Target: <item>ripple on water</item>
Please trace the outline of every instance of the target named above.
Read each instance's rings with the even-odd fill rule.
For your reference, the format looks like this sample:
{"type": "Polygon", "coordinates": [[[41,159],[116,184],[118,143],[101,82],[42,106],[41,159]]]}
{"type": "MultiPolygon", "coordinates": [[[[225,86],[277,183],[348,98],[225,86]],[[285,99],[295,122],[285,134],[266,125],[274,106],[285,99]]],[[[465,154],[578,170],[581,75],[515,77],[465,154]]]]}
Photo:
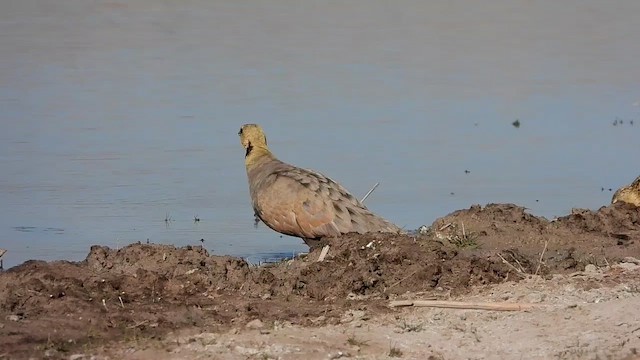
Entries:
{"type": "Polygon", "coordinates": [[[64,230],[63,228],[51,227],[46,227],[42,228],[31,226],[16,226],[12,228],[16,231],[23,232],[35,232],[39,231],[58,234],[64,234],[64,230]]]}

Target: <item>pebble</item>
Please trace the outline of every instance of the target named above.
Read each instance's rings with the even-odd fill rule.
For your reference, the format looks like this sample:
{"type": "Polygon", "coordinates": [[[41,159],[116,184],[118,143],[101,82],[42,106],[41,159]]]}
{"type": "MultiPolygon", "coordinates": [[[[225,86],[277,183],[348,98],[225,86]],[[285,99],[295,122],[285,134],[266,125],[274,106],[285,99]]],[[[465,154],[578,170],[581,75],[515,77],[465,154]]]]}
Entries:
{"type": "Polygon", "coordinates": [[[635,270],[640,266],[634,263],[628,262],[625,262],[618,264],[615,266],[621,269],[629,271],[631,270],[635,270]]]}
{"type": "Polygon", "coordinates": [[[45,358],[49,358],[53,357],[57,355],[57,351],[53,349],[47,349],[43,354],[45,358]]]}
{"type": "Polygon", "coordinates": [[[259,319],[254,319],[246,324],[245,327],[249,329],[260,329],[264,327],[264,326],[263,322],[259,319]]]}
{"type": "Polygon", "coordinates": [[[20,316],[13,314],[6,316],[6,318],[7,320],[16,322],[20,320],[20,316]]]}
{"type": "Polygon", "coordinates": [[[530,293],[525,296],[526,301],[530,303],[539,303],[543,302],[546,297],[546,295],[540,292],[535,291],[535,292],[530,293]]]}
{"type": "Polygon", "coordinates": [[[345,357],[351,357],[351,356],[348,352],[338,351],[337,353],[333,354],[329,354],[328,357],[330,359],[337,359],[345,357]]]}
{"type": "Polygon", "coordinates": [[[353,321],[355,322],[351,322],[350,325],[353,328],[362,328],[363,326],[363,322],[361,321],[353,321]]]}
{"type": "Polygon", "coordinates": [[[631,263],[636,265],[640,265],[640,260],[633,257],[626,257],[621,261],[624,263],[631,263]]]}
{"type": "Polygon", "coordinates": [[[597,271],[597,267],[593,264],[587,264],[584,271],[588,273],[596,273],[597,271]]]}
{"type": "Polygon", "coordinates": [[[311,320],[313,324],[321,324],[326,321],[326,317],[322,315],[316,318],[311,320]]]}
{"type": "Polygon", "coordinates": [[[359,310],[350,310],[346,312],[345,313],[341,318],[340,323],[347,323],[351,322],[355,320],[360,320],[365,318],[365,311],[359,310]]]}
{"type": "Polygon", "coordinates": [[[292,323],[288,321],[283,321],[275,320],[273,326],[274,330],[280,330],[286,328],[292,327],[292,323]]]}

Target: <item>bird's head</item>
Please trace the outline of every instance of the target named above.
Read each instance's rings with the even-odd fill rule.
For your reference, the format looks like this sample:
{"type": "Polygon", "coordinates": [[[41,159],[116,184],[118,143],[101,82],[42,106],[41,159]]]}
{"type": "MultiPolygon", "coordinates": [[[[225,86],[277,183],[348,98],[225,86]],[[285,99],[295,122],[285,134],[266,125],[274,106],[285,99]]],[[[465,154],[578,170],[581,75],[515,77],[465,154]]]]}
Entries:
{"type": "Polygon", "coordinates": [[[267,148],[267,143],[266,138],[262,129],[259,125],[255,124],[244,124],[240,129],[238,133],[240,137],[241,143],[243,147],[247,150],[247,154],[255,147],[267,148]]]}

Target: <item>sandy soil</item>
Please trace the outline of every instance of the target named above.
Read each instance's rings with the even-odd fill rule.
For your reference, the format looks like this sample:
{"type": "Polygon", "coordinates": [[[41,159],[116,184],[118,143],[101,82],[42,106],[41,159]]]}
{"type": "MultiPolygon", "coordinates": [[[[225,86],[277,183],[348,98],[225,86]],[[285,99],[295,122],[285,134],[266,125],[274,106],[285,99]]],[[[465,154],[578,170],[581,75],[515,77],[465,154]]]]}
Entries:
{"type": "Polygon", "coordinates": [[[177,248],[165,245],[135,244],[116,250],[94,245],[85,261],[79,263],[30,261],[0,273],[0,358],[131,359],[328,359],[332,358],[483,359],[488,358],[635,359],[640,348],[640,260],[640,209],[620,203],[594,211],[575,209],[571,214],[551,221],[527,213],[524,208],[509,204],[494,204],[457,211],[436,221],[426,233],[411,235],[352,235],[325,241],[331,247],[324,261],[318,262],[320,248],[306,256],[256,267],[239,258],[211,256],[201,247],[177,248]],[[531,307],[518,312],[414,307],[389,307],[390,302],[401,299],[434,299],[452,301],[525,304],[531,307]]]}

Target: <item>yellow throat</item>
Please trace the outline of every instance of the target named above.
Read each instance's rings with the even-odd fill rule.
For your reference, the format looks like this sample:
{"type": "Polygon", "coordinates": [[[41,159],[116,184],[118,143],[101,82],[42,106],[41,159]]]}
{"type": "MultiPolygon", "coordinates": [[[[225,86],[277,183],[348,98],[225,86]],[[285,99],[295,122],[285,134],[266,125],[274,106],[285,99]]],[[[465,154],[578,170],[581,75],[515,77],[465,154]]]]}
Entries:
{"type": "Polygon", "coordinates": [[[244,124],[238,132],[242,146],[246,149],[245,159],[245,163],[247,170],[266,158],[270,159],[274,158],[267,145],[266,137],[261,127],[256,124],[244,124]]]}

